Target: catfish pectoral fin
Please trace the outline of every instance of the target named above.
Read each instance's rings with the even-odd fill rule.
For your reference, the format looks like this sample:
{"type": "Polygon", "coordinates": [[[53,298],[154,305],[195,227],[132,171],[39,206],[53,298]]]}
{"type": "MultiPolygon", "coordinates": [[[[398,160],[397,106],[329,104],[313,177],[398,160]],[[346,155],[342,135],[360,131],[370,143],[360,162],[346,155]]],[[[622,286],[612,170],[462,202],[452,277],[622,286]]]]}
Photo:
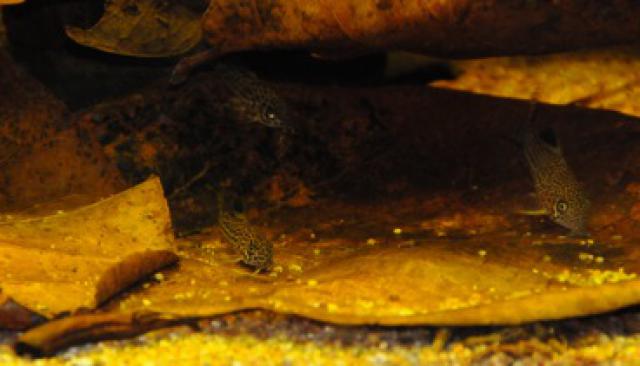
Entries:
{"type": "Polygon", "coordinates": [[[547,210],[543,209],[531,209],[529,210],[523,209],[521,210],[516,210],[515,213],[519,215],[530,216],[548,216],[549,214],[547,210]]]}

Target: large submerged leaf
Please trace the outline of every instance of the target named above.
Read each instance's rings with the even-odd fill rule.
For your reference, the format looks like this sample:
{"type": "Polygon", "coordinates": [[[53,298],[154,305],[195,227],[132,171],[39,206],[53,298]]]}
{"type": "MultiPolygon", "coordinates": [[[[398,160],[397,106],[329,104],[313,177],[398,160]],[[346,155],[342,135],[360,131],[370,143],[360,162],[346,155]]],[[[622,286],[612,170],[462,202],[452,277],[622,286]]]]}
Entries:
{"type": "Polygon", "coordinates": [[[637,303],[640,299],[640,282],[637,278],[639,253],[631,241],[591,241],[534,235],[516,231],[504,216],[472,211],[434,220],[421,219],[418,214],[395,229],[392,215],[382,204],[347,208],[341,205],[339,217],[345,218],[347,223],[341,224],[336,215],[321,217],[310,212],[301,215],[315,220],[310,226],[291,232],[276,245],[275,268],[271,275],[256,275],[232,262],[234,255],[213,235],[192,239],[200,242],[198,250],[188,246],[182,253],[183,259],[177,269],[163,273],[162,281],[145,290],[131,295],[116,305],[118,309],[130,311],[152,311],[184,316],[203,316],[247,308],[263,308],[332,322],[354,324],[446,324],[450,325],[513,324],[544,319],[553,319],[598,313],[637,303]]]}
{"type": "Polygon", "coordinates": [[[325,0],[312,2],[305,0],[216,0],[211,2],[203,21],[205,39],[220,53],[251,49],[272,48],[304,48],[336,54],[342,51],[346,54],[365,49],[400,49],[418,51],[432,55],[450,57],[474,57],[492,55],[539,53],[601,45],[633,42],[640,33],[640,26],[636,21],[640,11],[640,6],[634,1],[603,2],[594,0],[584,1],[567,0],[549,1],[448,0],[443,1],[405,0],[325,0]]]}

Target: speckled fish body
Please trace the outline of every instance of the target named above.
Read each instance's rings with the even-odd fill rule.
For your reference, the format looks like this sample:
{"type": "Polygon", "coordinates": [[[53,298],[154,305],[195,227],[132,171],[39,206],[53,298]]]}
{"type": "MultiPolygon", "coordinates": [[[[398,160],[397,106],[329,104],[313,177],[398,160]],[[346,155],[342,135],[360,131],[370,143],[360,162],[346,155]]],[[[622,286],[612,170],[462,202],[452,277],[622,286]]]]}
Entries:
{"type": "Polygon", "coordinates": [[[524,152],[534,184],[540,206],[554,222],[570,230],[573,235],[585,235],[590,203],[585,191],[574,175],[563,156],[561,148],[546,142],[527,125],[523,129],[521,138],[524,152]]]}
{"type": "Polygon", "coordinates": [[[285,103],[275,90],[266,83],[258,78],[256,74],[247,69],[232,65],[221,63],[215,66],[216,72],[228,88],[232,95],[229,105],[238,118],[249,122],[258,123],[273,128],[281,128],[286,129],[290,128],[287,119],[287,108],[285,103]]]}
{"type": "Polygon", "coordinates": [[[219,194],[218,201],[218,222],[224,237],[232,247],[235,252],[241,255],[244,263],[258,270],[268,270],[272,266],[273,256],[273,243],[254,230],[244,215],[227,211],[224,207],[223,197],[219,194]]]}

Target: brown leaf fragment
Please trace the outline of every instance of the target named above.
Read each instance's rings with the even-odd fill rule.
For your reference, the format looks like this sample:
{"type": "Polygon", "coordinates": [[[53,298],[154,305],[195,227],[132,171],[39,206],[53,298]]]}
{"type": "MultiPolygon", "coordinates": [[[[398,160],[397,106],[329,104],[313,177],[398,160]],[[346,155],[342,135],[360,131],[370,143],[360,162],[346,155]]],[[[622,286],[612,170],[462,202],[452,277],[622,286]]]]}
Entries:
{"type": "Polygon", "coordinates": [[[172,235],[168,210],[159,180],[154,178],[131,189],[91,205],[42,217],[25,216],[13,217],[5,214],[5,220],[0,224],[0,286],[4,293],[20,304],[48,318],[62,312],[95,307],[119,291],[160,268],[175,262],[177,258],[171,251],[172,235]]]}
{"type": "Polygon", "coordinates": [[[436,56],[453,57],[473,57],[512,54],[533,54],[588,47],[635,42],[640,32],[640,25],[636,20],[640,14],[640,4],[630,0],[612,2],[567,0],[553,1],[446,0],[442,1],[407,0],[343,0],[339,1],[275,0],[214,0],[203,18],[204,37],[217,51],[224,53],[252,49],[277,48],[305,48],[334,55],[342,50],[346,55],[356,50],[397,49],[421,52],[436,56]]]}
{"type": "Polygon", "coordinates": [[[195,46],[201,40],[201,28],[199,16],[183,6],[170,1],[140,0],[116,0],[108,3],[105,13],[98,23],[90,29],[86,30],[75,27],[68,27],[66,31],[69,37],[80,44],[107,52],[123,55],[142,57],[168,57],[183,54],[195,46]]]}
{"type": "Polygon", "coordinates": [[[102,197],[116,192],[124,185],[114,164],[106,159],[98,144],[90,139],[88,131],[80,129],[70,129],[54,134],[51,138],[31,146],[19,146],[14,154],[7,157],[7,161],[0,175],[2,186],[0,190],[1,197],[5,199],[5,208],[9,207],[12,210],[21,210],[44,201],[55,201],[70,194],[82,195],[86,198],[84,203],[90,203],[102,197]]]}
{"type": "Polygon", "coordinates": [[[0,329],[17,330],[23,330],[43,322],[45,318],[18,304],[6,296],[0,294],[0,329]]]}
{"type": "Polygon", "coordinates": [[[108,313],[104,314],[94,314],[78,315],[52,321],[22,334],[13,347],[18,354],[27,354],[38,357],[51,355],[70,346],[98,340],[128,338],[151,330],[169,326],[187,321],[165,315],[153,313],[108,313]]]}
{"type": "Polygon", "coordinates": [[[101,148],[93,134],[90,126],[84,126],[79,118],[68,119],[66,106],[11,58],[8,53],[0,50],[0,168],[0,204],[4,210],[20,210],[47,201],[55,200],[71,194],[83,194],[91,197],[86,203],[93,202],[101,197],[120,191],[124,186],[114,163],[107,161],[101,148]]]}
{"type": "Polygon", "coordinates": [[[33,144],[37,141],[42,141],[44,136],[52,135],[55,129],[61,127],[64,115],[67,111],[66,106],[25,70],[15,62],[8,52],[0,49],[0,138],[3,142],[0,146],[0,162],[6,163],[7,159],[18,151],[21,146],[33,144]]]}

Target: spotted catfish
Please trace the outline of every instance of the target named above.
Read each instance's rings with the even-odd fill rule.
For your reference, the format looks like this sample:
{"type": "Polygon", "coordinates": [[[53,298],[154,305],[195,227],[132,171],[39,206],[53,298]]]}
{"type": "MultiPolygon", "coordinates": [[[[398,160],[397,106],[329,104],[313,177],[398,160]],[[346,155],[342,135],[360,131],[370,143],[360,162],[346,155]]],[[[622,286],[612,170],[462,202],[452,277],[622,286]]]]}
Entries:
{"type": "Polygon", "coordinates": [[[273,261],[273,243],[258,233],[250,224],[243,214],[225,208],[224,197],[224,192],[218,193],[218,222],[224,237],[236,253],[242,256],[242,262],[258,271],[267,270],[271,268],[273,261]]]}
{"type": "Polygon", "coordinates": [[[274,89],[250,70],[234,65],[223,63],[218,63],[215,67],[216,74],[219,76],[232,95],[228,105],[239,120],[261,124],[273,128],[292,130],[291,126],[288,119],[288,110],[287,105],[274,89]]]}
{"type": "Polygon", "coordinates": [[[564,157],[553,130],[546,130],[544,136],[538,131],[534,132],[529,120],[521,129],[521,142],[524,153],[534,184],[539,204],[552,221],[566,228],[571,230],[571,235],[586,235],[586,228],[590,207],[590,201],[583,187],[577,180],[564,157]]]}

